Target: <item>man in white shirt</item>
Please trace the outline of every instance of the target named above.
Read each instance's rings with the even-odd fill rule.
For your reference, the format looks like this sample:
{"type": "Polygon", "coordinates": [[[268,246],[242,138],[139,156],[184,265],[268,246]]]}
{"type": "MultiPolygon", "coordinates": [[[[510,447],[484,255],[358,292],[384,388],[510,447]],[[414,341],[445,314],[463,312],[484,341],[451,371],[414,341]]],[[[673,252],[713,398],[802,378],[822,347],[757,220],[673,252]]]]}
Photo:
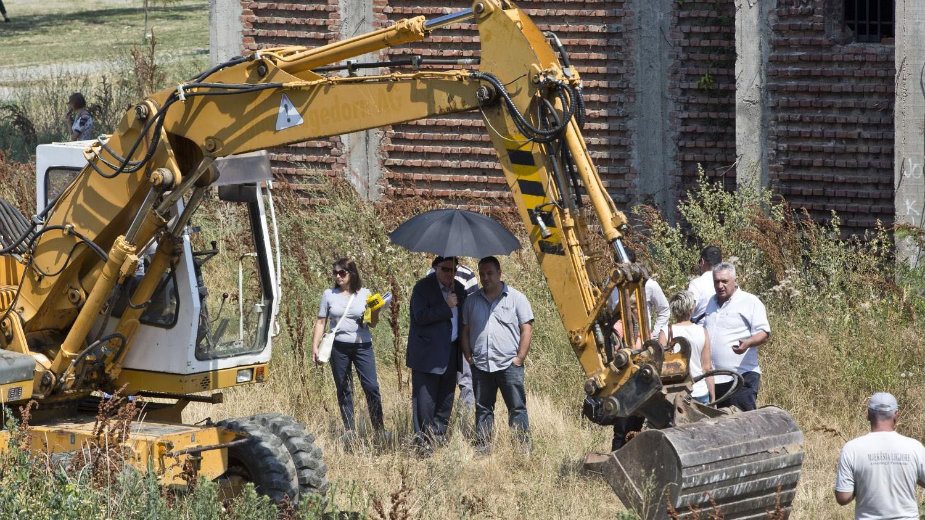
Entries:
{"type": "Polygon", "coordinates": [[[695,296],[696,305],[690,319],[694,323],[701,324],[706,312],[706,307],[710,299],[715,293],[713,285],[713,275],[712,271],[714,267],[722,262],[722,254],[719,246],[707,246],[701,252],[699,260],[699,266],[701,275],[691,280],[687,289],[695,296]]]}
{"type": "MultiPolygon", "coordinates": [[[[722,406],[735,406],[744,411],[757,409],[756,400],[760,385],[760,369],[757,349],[768,341],[771,331],[765,307],[758,297],[737,287],[735,267],[730,263],[722,262],[713,269],[715,295],[709,300],[703,324],[710,338],[714,368],[735,371],[744,381],[731,397],[718,404],[722,406]]],[[[714,376],[715,388],[717,398],[724,396],[734,384],[730,376],[714,376]]]]}
{"type": "Polygon", "coordinates": [[[925,448],[919,441],[899,434],[896,430],[898,403],[893,395],[883,392],[873,394],[868,403],[867,414],[871,432],[848,442],[842,449],[838,464],[834,492],[838,505],[846,505],[856,498],[855,515],[856,520],[880,519],[915,520],[920,519],[916,496],[916,485],[925,487],[925,448]]]}

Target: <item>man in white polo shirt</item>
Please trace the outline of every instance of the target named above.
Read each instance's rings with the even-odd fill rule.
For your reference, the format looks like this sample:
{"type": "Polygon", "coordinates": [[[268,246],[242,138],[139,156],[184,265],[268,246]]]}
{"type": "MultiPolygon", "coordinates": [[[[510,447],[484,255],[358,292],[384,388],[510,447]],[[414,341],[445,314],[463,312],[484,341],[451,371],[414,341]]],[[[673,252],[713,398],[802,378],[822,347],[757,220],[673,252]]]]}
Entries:
{"type": "Polygon", "coordinates": [[[722,262],[722,256],[721,249],[717,246],[711,246],[704,247],[701,252],[698,266],[701,272],[701,275],[691,280],[688,286],[688,291],[694,295],[696,301],[696,305],[691,316],[691,322],[701,324],[705,315],[707,305],[715,293],[713,285],[713,280],[712,269],[722,262]]]}
{"type": "Polygon", "coordinates": [[[884,392],[877,392],[870,398],[867,408],[867,417],[870,424],[870,433],[849,441],[843,448],[839,459],[834,490],[836,500],[839,505],[846,505],[856,499],[855,518],[859,520],[877,519],[916,520],[920,518],[916,497],[916,485],[925,487],[925,448],[919,441],[902,435],[896,432],[898,404],[894,396],[884,392]]]}
{"type": "MultiPolygon", "coordinates": [[[[719,406],[735,406],[744,411],[757,409],[756,400],[760,385],[760,371],[757,349],[768,341],[771,331],[765,307],[758,297],[737,287],[735,267],[730,263],[723,262],[713,268],[713,275],[715,294],[708,302],[704,324],[710,338],[714,368],[735,371],[743,378],[742,386],[730,397],[719,404],[719,406]]],[[[731,376],[715,376],[714,380],[717,399],[725,395],[733,384],[731,376]]]]}

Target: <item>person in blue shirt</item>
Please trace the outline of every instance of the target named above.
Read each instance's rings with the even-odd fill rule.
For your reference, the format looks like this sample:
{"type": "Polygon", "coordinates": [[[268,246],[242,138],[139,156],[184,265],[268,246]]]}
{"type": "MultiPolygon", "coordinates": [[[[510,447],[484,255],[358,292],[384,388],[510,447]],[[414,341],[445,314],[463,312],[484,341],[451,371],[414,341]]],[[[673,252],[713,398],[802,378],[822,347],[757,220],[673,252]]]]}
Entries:
{"type": "Polygon", "coordinates": [[[529,427],[524,380],[525,369],[524,364],[531,345],[534,316],[531,306],[524,295],[501,280],[501,267],[497,258],[490,256],[479,260],[478,269],[482,288],[467,299],[463,307],[462,318],[463,327],[461,347],[472,368],[476,405],[476,432],[480,448],[487,448],[491,441],[494,422],[494,407],[499,390],[508,410],[509,425],[525,446],[529,448],[529,427]]]}

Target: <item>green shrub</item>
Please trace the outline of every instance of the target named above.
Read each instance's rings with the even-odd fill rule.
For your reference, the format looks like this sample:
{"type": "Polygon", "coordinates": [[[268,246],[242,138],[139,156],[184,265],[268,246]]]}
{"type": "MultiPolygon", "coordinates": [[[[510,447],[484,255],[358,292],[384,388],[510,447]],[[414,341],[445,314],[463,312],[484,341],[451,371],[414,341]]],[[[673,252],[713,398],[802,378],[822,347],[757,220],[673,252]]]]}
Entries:
{"type": "MultiPolygon", "coordinates": [[[[644,258],[669,295],[686,287],[702,247],[719,244],[726,259],[736,264],[740,287],[758,295],[767,306],[773,332],[769,345],[760,350],[764,372],[762,396],[765,401],[780,404],[798,415],[812,402],[812,420],[826,413],[843,418],[851,411],[842,405],[845,399],[829,399],[833,391],[852,402],[860,402],[873,391],[883,390],[911,398],[917,382],[925,371],[925,347],[917,337],[924,311],[925,266],[897,266],[893,257],[891,231],[880,225],[861,237],[844,238],[836,213],[826,225],[814,222],[805,212],[795,211],[767,189],[743,188],[731,193],[701,176],[695,188],[679,206],[682,222],[671,226],[653,208],[639,207],[633,211],[641,222],[630,239],[641,246],[644,258]]],[[[913,228],[903,232],[920,237],[913,228]]]]}

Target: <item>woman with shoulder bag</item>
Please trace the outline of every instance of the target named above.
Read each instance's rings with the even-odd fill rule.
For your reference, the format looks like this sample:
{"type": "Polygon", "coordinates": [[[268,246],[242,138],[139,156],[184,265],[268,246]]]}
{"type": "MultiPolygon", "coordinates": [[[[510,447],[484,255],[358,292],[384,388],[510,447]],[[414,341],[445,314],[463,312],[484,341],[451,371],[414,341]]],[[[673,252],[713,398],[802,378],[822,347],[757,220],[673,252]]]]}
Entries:
{"type": "Polygon", "coordinates": [[[355,430],[353,399],[352,367],[356,366],[361,385],[365,393],[372,426],[378,432],[382,432],[384,427],[380,390],[377,379],[370,327],[374,327],[378,322],[379,310],[372,311],[370,323],[364,323],[363,317],[370,291],[363,287],[355,262],[342,257],[333,263],[334,287],[324,290],[314,330],[312,346],[314,361],[319,364],[327,362],[329,357],[337,393],[337,399],[347,435],[353,435],[355,430]],[[325,352],[323,336],[327,336],[330,352],[325,352]]]}

